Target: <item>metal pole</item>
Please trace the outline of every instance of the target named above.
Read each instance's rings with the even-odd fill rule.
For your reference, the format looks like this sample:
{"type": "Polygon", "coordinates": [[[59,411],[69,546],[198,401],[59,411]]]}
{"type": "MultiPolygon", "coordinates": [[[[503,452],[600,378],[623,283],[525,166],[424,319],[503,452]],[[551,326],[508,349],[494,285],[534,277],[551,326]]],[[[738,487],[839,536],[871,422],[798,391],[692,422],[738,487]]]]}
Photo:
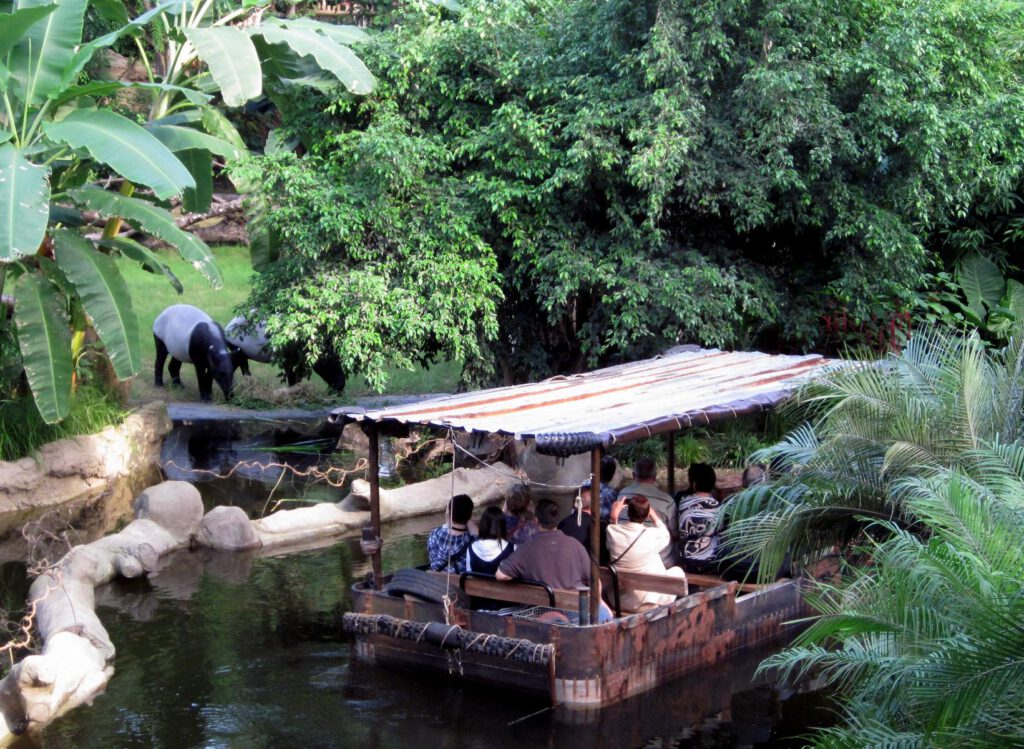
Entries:
{"type": "Polygon", "coordinates": [[[599,562],[601,527],[600,523],[601,511],[600,489],[601,459],[601,447],[594,447],[591,453],[591,532],[590,555],[591,559],[590,586],[590,621],[597,623],[600,598],[600,577],[599,562]]]}
{"type": "MultiPolygon", "coordinates": [[[[367,433],[369,445],[368,452],[368,480],[370,484],[370,523],[375,539],[381,538],[380,515],[379,474],[379,435],[376,423],[368,423],[367,433]]],[[[382,573],[381,552],[379,550],[371,556],[373,576],[373,585],[375,590],[380,590],[382,573]]]]}
{"type": "Polygon", "coordinates": [[[676,432],[672,431],[666,434],[667,460],[668,480],[667,484],[668,490],[668,494],[674,498],[675,492],[675,454],[674,449],[676,432]]]}

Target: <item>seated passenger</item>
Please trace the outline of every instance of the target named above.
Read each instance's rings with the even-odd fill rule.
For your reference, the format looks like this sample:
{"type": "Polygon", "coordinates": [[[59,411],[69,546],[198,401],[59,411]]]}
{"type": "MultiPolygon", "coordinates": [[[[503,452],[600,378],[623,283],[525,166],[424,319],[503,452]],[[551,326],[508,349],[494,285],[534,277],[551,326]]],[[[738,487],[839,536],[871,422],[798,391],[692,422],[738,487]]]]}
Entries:
{"type": "Polygon", "coordinates": [[[530,510],[531,500],[529,486],[521,485],[514,488],[506,499],[505,506],[505,517],[508,539],[514,546],[518,547],[524,544],[538,532],[539,526],[537,519],[530,510]]]}
{"type": "Polygon", "coordinates": [[[501,562],[513,552],[514,547],[507,539],[505,520],[504,515],[499,507],[488,507],[483,512],[478,523],[479,531],[478,539],[472,543],[467,551],[466,567],[467,571],[493,575],[501,562]]]}
{"type": "Polygon", "coordinates": [[[461,573],[465,571],[467,550],[476,538],[468,529],[468,524],[471,518],[473,507],[473,500],[467,495],[455,495],[450,501],[448,507],[448,521],[443,525],[433,529],[428,538],[427,544],[430,569],[435,570],[461,573]]]}
{"type": "MultiPolygon", "coordinates": [[[[641,496],[647,498],[651,507],[661,519],[668,530],[670,539],[661,551],[661,558],[667,568],[676,564],[677,555],[676,544],[678,524],[677,505],[673,498],[658,488],[656,484],[657,466],[653,459],[644,455],[636,461],[633,468],[634,483],[622,488],[618,494],[618,499],[627,499],[631,496],[641,496]]],[[[610,523],[621,522],[621,518],[612,513],[610,523]]]]}
{"type": "MultiPolygon", "coordinates": [[[[519,578],[541,582],[552,588],[573,589],[590,584],[590,557],[579,542],[567,536],[557,529],[559,514],[558,504],[549,499],[541,499],[537,505],[537,519],[539,523],[539,530],[530,541],[516,548],[512,555],[501,562],[495,575],[498,580],[507,581],[519,578]]],[[[599,623],[611,619],[611,611],[601,602],[599,606],[599,623]]]]}
{"type": "MultiPolygon", "coordinates": [[[[650,573],[685,578],[684,570],[674,566],[666,569],[660,553],[669,538],[668,530],[658,513],[652,510],[650,502],[646,497],[635,495],[618,500],[613,507],[612,516],[617,517],[625,507],[627,521],[609,525],[607,529],[607,543],[611,563],[618,571],[650,573]],[[644,525],[647,520],[654,522],[652,526],[644,525]]],[[[642,608],[666,604],[675,600],[676,596],[639,590],[626,590],[620,593],[620,607],[627,611],[637,611],[642,608]]]]}
{"type": "Polygon", "coordinates": [[[716,475],[714,470],[709,464],[697,463],[689,467],[688,475],[691,493],[682,498],[679,509],[679,537],[683,567],[688,571],[698,573],[717,573],[719,536],[716,526],[718,513],[721,504],[713,495],[716,483],[716,475]]]}
{"type": "MultiPolygon", "coordinates": [[[[591,509],[591,485],[588,480],[581,486],[574,504],[574,510],[559,522],[558,529],[566,535],[574,538],[580,542],[589,553],[591,549],[592,527],[593,523],[591,509]]],[[[599,560],[603,564],[608,562],[607,547],[605,541],[605,530],[607,523],[602,516],[600,522],[599,547],[599,560]]],[[[611,512],[611,504],[607,510],[611,512]]]]}

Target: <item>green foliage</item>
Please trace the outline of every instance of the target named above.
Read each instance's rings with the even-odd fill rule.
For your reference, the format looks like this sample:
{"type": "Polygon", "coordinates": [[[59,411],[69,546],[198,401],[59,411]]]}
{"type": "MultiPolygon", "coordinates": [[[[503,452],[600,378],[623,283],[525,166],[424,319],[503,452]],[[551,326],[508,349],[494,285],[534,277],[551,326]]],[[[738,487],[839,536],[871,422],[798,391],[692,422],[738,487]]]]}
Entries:
{"type": "Polygon", "coordinates": [[[609,450],[609,454],[621,464],[631,468],[640,458],[645,457],[649,458],[655,462],[656,466],[665,465],[666,449],[666,443],[664,438],[654,437],[616,445],[609,450]]]}
{"type": "Polygon", "coordinates": [[[25,457],[43,445],[54,440],[99,432],[106,427],[119,424],[127,415],[114,394],[92,386],[86,386],[78,389],[70,404],[68,414],[60,423],[52,424],[44,422],[32,398],[24,397],[0,400],[0,460],[7,461],[25,457]]]}
{"type": "Polygon", "coordinates": [[[706,450],[706,461],[715,467],[743,468],[751,463],[750,456],[757,451],[769,446],[761,436],[760,428],[748,421],[735,420],[727,422],[716,428],[708,435],[706,450]]]}
{"type": "MultiPolygon", "coordinates": [[[[474,241],[479,258],[493,258],[502,280],[495,338],[491,320],[474,330],[486,360],[466,359],[468,378],[515,381],[643,356],[680,340],[723,346],[813,346],[826,296],[867,320],[877,304],[908,306],[929,265],[926,241],[981,199],[1005,197],[1019,181],[1024,147],[1020,81],[1001,43],[1003,32],[1021,29],[1022,18],[1005,4],[916,0],[852,3],[794,0],[768,5],[758,3],[488,0],[468,3],[457,17],[415,4],[404,5],[396,24],[359,48],[380,82],[370,97],[332,96],[331,117],[320,116],[316,97],[284,107],[283,141],[297,137],[312,153],[304,159],[267,156],[256,213],[285,238],[285,258],[252,300],[271,316],[291,304],[309,305],[325,285],[342,281],[298,261],[339,247],[329,265],[375,243],[382,220],[366,231],[365,196],[353,207],[352,193],[379,196],[385,180],[392,200],[408,199],[415,217],[427,199],[438,200],[445,219],[421,222],[422,243],[433,247],[449,242],[453,224],[474,241]]],[[[321,345],[324,324],[345,324],[332,306],[354,300],[331,289],[295,335],[321,345]]],[[[361,335],[347,359],[354,366],[379,368],[371,349],[392,346],[361,335]]],[[[369,300],[378,292],[356,277],[349,285],[369,300]]],[[[403,218],[394,229],[403,238],[409,224],[403,218]]],[[[283,323],[275,334],[282,344],[289,335],[283,323]]]]}
{"type": "Polygon", "coordinates": [[[1024,364],[1024,329],[1018,327],[1005,348],[988,349],[978,335],[937,328],[915,335],[901,353],[877,362],[852,363],[806,388],[797,398],[808,420],[775,445],[755,457],[778,470],[773,480],[738,493],[724,508],[731,522],[726,532],[742,553],[761,557],[761,569],[777,569],[788,549],[796,555],[821,553],[855,539],[867,523],[879,518],[909,528],[915,520],[907,514],[903,501],[907,479],[932,476],[945,469],[960,470],[979,478],[985,474],[976,457],[976,451],[997,440],[1008,443],[1024,439],[1024,391],[1020,386],[1020,372],[1024,364]]]}
{"type": "Polygon", "coordinates": [[[208,207],[212,188],[212,153],[236,159],[242,151],[240,136],[209,102],[220,86],[225,102],[236,106],[261,93],[264,77],[268,89],[279,92],[297,83],[287,74],[288,65],[303,65],[303,80],[345,85],[359,93],[372,89],[373,77],[333,28],[310,21],[251,23],[244,30],[226,25],[254,11],[251,7],[233,9],[218,18],[212,0],[188,4],[173,0],[151,7],[132,21],[122,0],[102,0],[96,10],[110,30],[90,39],[83,38],[87,0],[61,0],[49,6],[32,1],[13,4],[0,20],[0,91],[3,107],[0,150],[0,289],[8,277],[15,278],[17,339],[31,390],[44,420],[53,424],[69,415],[73,372],[91,326],[100,334],[119,378],[136,375],[140,362],[138,324],[117,265],[106,255],[123,253],[142,262],[149,271],[167,273],[167,265],[153,261],[140,246],[117,237],[123,219],[177,247],[217,287],[221,278],[205,243],[179,229],[164,202],[182,196],[187,209],[208,207]],[[132,37],[149,81],[79,81],[95,53],[132,37]],[[152,96],[146,125],[96,102],[128,87],[152,96]],[[108,220],[100,240],[87,239],[59,226],[82,224],[79,208],[91,209],[108,220]],[[124,178],[118,194],[86,183],[106,175],[124,178]],[[147,33],[163,42],[150,45],[149,51],[165,56],[154,69],[142,40],[147,33]],[[207,56],[213,68],[208,74],[200,66],[207,56]],[[151,194],[132,196],[137,184],[151,194]],[[258,42],[268,48],[261,59],[256,52],[258,42]]]}
{"type": "Polygon", "coordinates": [[[1024,639],[1024,553],[1019,542],[1024,529],[1024,450],[1020,443],[1010,446],[991,445],[971,456],[986,468],[979,481],[944,468],[930,478],[908,479],[902,488],[902,513],[926,533],[917,535],[892,522],[878,522],[871,530],[882,539],[862,549],[874,560],[871,568],[846,568],[841,587],[823,586],[815,603],[822,615],[791,649],[769,659],[764,665],[781,667],[787,673],[812,671],[840,689],[843,724],[818,732],[813,745],[822,747],[907,746],[1019,746],[1024,740],[1024,639]]]}

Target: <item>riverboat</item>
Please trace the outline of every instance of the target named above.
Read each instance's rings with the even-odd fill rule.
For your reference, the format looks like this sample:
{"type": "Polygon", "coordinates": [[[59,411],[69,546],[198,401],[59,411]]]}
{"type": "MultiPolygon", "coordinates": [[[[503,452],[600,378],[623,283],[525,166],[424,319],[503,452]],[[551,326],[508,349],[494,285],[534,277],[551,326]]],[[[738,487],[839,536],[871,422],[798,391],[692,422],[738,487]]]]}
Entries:
{"type": "MultiPolygon", "coordinates": [[[[590,588],[557,591],[529,581],[501,582],[485,576],[404,569],[384,578],[378,552],[372,556],[372,579],[353,585],[353,610],[344,615],[344,628],[355,636],[355,654],[367,660],[432,668],[491,684],[547,695],[553,704],[568,710],[592,710],[615,704],[688,673],[712,666],[751,648],[791,638],[805,609],[802,579],[783,579],[767,585],[743,584],[701,574],[684,578],[619,572],[592,559],[590,588]],[[674,602],[632,614],[618,609],[618,592],[629,588],[677,595],[674,602]],[[616,616],[606,623],[595,623],[602,588],[616,616]]],[[[674,488],[674,438],[678,431],[772,408],[803,382],[837,363],[818,356],[790,356],[694,349],[578,375],[433,399],[410,405],[367,411],[355,408],[336,409],[329,418],[335,425],[358,421],[368,436],[371,525],[363,535],[369,540],[380,539],[378,452],[380,436],[405,436],[411,428],[502,435],[534,441],[537,452],[563,458],[589,452],[591,476],[599,476],[602,453],[613,445],[664,434],[668,444],[670,494],[674,488]]],[[[591,481],[590,501],[593,518],[600,514],[599,481],[591,481]]],[[[594,522],[591,548],[599,548],[600,524],[594,522]]]]}

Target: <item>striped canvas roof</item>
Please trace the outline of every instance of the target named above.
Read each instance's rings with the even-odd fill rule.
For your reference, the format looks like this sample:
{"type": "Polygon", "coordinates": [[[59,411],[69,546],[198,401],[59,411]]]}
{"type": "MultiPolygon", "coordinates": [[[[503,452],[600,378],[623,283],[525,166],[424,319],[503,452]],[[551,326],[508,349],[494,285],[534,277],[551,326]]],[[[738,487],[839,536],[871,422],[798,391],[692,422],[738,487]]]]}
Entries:
{"type": "Polygon", "coordinates": [[[756,411],[775,405],[798,385],[834,362],[817,355],[795,356],[699,349],[570,376],[558,376],[539,382],[441,397],[415,403],[368,411],[343,407],[332,412],[332,422],[365,421],[429,426],[442,429],[507,434],[523,439],[540,435],[592,433],[604,446],[756,411]]]}

